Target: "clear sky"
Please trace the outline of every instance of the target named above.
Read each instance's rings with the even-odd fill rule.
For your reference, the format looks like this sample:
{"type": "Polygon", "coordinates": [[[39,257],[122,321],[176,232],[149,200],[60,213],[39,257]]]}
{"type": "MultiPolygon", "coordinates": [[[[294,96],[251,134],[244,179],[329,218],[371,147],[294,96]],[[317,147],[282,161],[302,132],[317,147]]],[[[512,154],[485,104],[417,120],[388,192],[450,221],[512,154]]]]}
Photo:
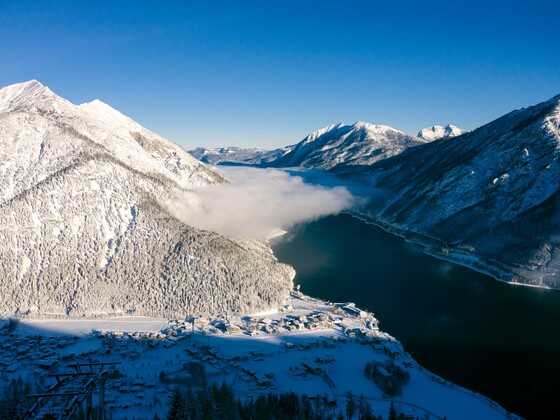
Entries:
{"type": "Polygon", "coordinates": [[[51,1],[0,0],[0,86],[35,78],[72,102],[79,103],[98,98],[187,149],[197,146],[257,146],[269,148],[295,143],[311,131],[336,122],[352,123],[358,120],[389,125],[412,134],[429,125],[451,123],[470,130],[514,109],[538,103],[560,93],[560,4],[556,1],[531,0],[397,1],[262,0],[258,1],[51,1]]]}

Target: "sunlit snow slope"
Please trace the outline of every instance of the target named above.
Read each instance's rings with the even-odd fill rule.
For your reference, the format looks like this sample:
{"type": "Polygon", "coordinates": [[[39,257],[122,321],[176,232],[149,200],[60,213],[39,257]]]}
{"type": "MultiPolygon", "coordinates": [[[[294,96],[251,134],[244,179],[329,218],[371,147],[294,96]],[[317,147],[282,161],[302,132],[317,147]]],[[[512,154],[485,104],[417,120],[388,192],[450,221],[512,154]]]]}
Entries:
{"type": "Polygon", "coordinates": [[[452,138],[460,135],[465,133],[466,131],[461,129],[456,126],[450,124],[445,126],[437,125],[430,127],[424,128],[418,132],[417,137],[421,138],[428,141],[431,141],[443,138],[452,138]]]}
{"type": "Polygon", "coordinates": [[[268,163],[267,166],[286,167],[298,167],[319,169],[342,170],[349,167],[364,166],[370,165],[378,161],[398,154],[410,147],[417,146],[425,143],[425,141],[384,125],[375,125],[363,122],[358,122],[352,125],[335,124],[313,132],[295,146],[287,153],[281,157],[268,163]]]}
{"type": "Polygon", "coordinates": [[[98,100],[77,106],[58,96],[36,80],[0,88],[0,247],[0,311],[5,314],[17,312],[34,316],[58,314],[75,316],[126,311],[143,315],[180,317],[189,314],[248,313],[280,305],[291,288],[292,269],[276,261],[267,245],[252,241],[240,241],[192,228],[173,217],[168,204],[178,197],[194,206],[199,204],[192,187],[226,182],[219,174],[195,159],[179,147],[152,132],[98,100]]]}
{"type": "Polygon", "coordinates": [[[441,253],[468,263],[474,257],[499,278],[544,287],[560,287],[560,95],[542,103],[512,112],[484,126],[449,141],[443,140],[407,150],[395,157],[385,160],[357,173],[361,178],[378,187],[378,192],[364,212],[374,219],[402,232],[424,235],[425,240],[437,239],[441,241],[438,246],[441,253]]]}
{"type": "Polygon", "coordinates": [[[412,136],[387,126],[370,124],[362,121],[351,125],[339,124],[334,124],[313,132],[297,144],[269,151],[258,149],[246,149],[234,147],[218,148],[199,148],[189,151],[194,157],[206,163],[217,164],[235,164],[254,165],[264,167],[298,167],[310,169],[324,169],[336,171],[343,171],[347,168],[369,165],[378,161],[395,155],[410,147],[426,143],[427,140],[412,136]]]}

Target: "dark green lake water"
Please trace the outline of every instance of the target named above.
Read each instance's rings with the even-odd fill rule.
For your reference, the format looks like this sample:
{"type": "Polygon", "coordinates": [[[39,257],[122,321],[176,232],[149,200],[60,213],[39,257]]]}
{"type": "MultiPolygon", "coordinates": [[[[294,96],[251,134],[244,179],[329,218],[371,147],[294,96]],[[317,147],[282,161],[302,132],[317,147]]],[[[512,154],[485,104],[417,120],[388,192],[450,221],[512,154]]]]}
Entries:
{"type": "Polygon", "coordinates": [[[276,256],[282,261],[294,266],[297,272],[295,281],[306,294],[335,302],[350,301],[375,313],[383,330],[396,337],[421,365],[449,380],[490,397],[510,411],[527,418],[558,418],[560,414],[560,292],[505,284],[472,270],[425,255],[418,246],[407,243],[402,239],[347,215],[338,215],[301,226],[272,244],[276,256]]]}

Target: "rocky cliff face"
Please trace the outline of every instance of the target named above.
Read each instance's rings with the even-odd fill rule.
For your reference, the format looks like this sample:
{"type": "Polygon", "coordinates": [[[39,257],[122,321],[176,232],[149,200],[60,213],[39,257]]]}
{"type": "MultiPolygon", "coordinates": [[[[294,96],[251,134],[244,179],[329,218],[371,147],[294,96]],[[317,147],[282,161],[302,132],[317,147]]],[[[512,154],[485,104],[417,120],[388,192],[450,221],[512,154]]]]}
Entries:
{"type": "Polygon", "coordinates": [[[293,270],[275,260],[267,245],[253,241],[242,241],[195,229],[177,220],[169,206],[177,197],[193,206],[201,205],[191,187],[226,182],[217,172],[199,162],[179,147],[155,134],[100,101],[77,106],[59,97],[38,82],[32,81],[0,89],[0,262],[0,309],[4,314],[17,312],[34,316],[49,316],[56,314],[75,316],[127,312],[144,315],[181,317],[190,314],[246,313],[279,306],[290,291],[293,270]]]}

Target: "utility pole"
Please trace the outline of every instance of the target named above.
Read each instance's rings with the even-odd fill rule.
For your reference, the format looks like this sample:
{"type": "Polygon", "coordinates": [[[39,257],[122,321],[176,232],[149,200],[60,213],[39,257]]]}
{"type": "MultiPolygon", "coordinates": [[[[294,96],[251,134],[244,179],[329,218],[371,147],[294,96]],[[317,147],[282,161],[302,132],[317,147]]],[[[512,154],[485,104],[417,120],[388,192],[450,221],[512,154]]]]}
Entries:
{"type": "Polygon", "coordinates": [[[103,371],[101,375],[99,382],[99,398],[100,412],[99,419],[102,420],[106,420],[106,415],[105,417],[106,412],[105,405],[105,383],[107,371],[103,371]]]}
{"type": "Polygon", "coordinates": [[[92,393],[88,393],[86,399],[86,420],[93,420],[92,417],[92,406],[93,408],[92,399],[92,393]]]}
{"type": "Polygon", "coordinates": [[[48,405],[50,415],[54,414],[52,409],[59,417],[55,418],[71,418],[76,412],[85,402],[86,408],[86,420],[93,420],[93,400],[92,395],[96,389],[99,391],[99,412],[98,419],[102,420],[106,420],[105,391],[105,383],[109,376],[109,370],[105,370],[106,365],[113,369],[121,362],[104,362],[100,363],[77,363],[66,366],[75,369],[75,372],[64,372],[48,375],[56,379],[56,384],[50,387],[45,393],[39,394],[29,394],[28,397],[38,399],[23,419],[29,419],[36,418],[42,415],[42,410],[48,405]],[[67,397],[64,401],[60,397],[67,397]],[[89,368],[85,372],[83,368],[89,368]]]}

